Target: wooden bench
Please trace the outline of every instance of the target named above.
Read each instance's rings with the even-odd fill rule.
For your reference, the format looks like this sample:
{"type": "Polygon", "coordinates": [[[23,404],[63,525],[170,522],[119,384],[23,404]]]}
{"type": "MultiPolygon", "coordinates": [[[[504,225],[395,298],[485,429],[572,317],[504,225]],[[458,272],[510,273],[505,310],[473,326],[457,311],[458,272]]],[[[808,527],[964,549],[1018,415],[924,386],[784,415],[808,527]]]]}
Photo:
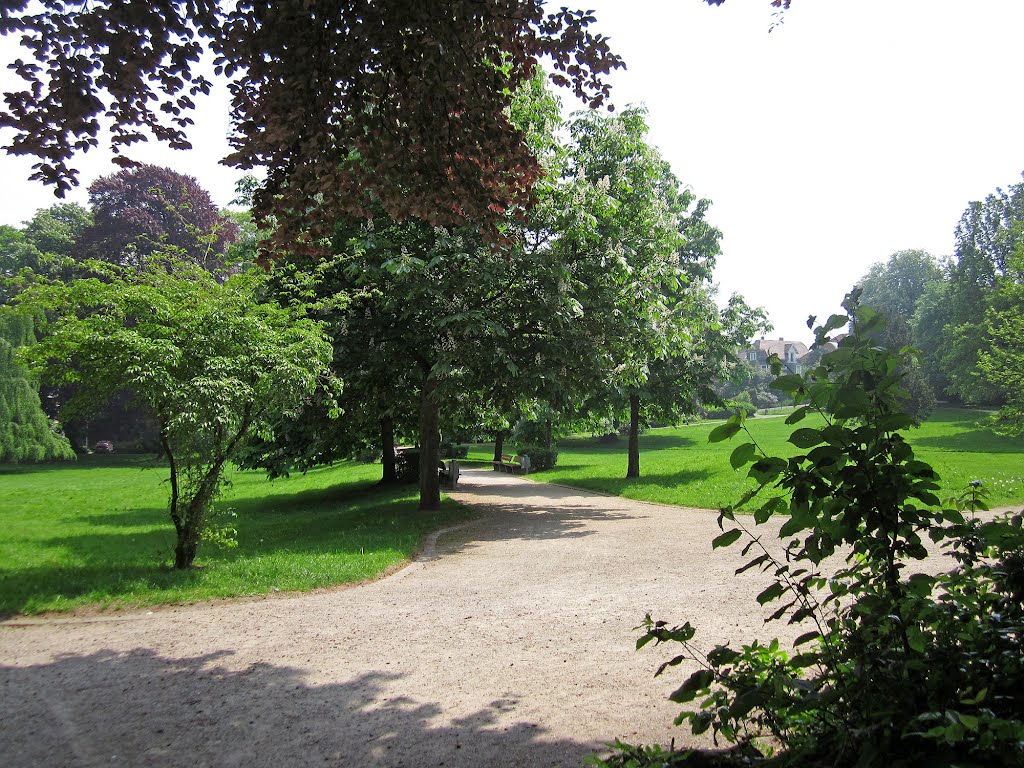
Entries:
{"type": "Polygon", "coordinates": [[[511,473],[528,474],[529,470],[529,457],[525,455],[519,456],[508,454],[501,454],[501,461],[492,461],[494,471],[506,471],[511,473]]]}
{"type": "Polygon", "coordinates": [[[439,480],[441,487],[454,490],[457,486],[460,472],[460,468],[457,460],[452,459],[446,462],[442,461],[439,467],[439,480]]]}

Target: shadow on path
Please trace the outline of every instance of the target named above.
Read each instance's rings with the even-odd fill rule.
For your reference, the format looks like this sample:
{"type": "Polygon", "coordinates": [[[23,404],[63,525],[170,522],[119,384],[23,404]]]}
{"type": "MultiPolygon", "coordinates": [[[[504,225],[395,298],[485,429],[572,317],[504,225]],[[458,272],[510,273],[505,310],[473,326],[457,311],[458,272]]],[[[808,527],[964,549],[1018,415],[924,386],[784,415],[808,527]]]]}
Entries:
{"type": "Polygon", "coordinates": [[[381,670],[366,671],[343,683],[311,685],[297,669],[262,662],[240,669],[230,669],[230,651],[184,658],[168,658],[140,647],[122,654],[107,650],[85,655],[67,654],[50,663],[18,668],[0,666],[0,751],[8,768],[46,766],[148,765],[153,766],[473,766],[510,765],[535,766],[576,765],[597,746],[564,739],[547,739],[536,723],[516,722],[503,714],[515,710],[515,698],[497,700],[470,715],[449,721],[438,703],[388,696],[386,688],[401,676],[381,670]],[[76,683],[83,680],[95,681],[87,688],[76,683]]]}

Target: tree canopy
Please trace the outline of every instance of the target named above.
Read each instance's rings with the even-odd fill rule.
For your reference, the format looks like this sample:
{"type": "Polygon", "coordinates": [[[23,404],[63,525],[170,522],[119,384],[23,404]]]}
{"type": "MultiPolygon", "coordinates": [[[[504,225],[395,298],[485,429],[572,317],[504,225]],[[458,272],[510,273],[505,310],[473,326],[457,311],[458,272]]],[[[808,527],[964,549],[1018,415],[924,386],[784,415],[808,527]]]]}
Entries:
{"type": "Polygon", "coordinates": [[[264,278],[256,273],[232,276],[222,283],[197,265],[161,255],[131,268],[91,261],[96,277],[32,286],[19,297],[24,304],[45,310],[55,318],[42,341],[24,354],[36,372],[51,383],[77,385],[63,409],[72,414],[77,408],[89,408],[125,388],[150,407],[159,424],[160,439],[170,470],[170,515],[177,533],[175,567],[191,566],[201,537],[208,531],[210,507],[220,488],[223,469],[247,438],[267,428],[266,417],[299,405],[303,399],[314,395],[325,376],[331,349],[318,324],[278,305],[260,302],[264,278]]]}
{"type": "Polygon", "coordinates": [[[128,164],[131,145],[152,138],[184,149],[197,98],[212,88],[199,61],[210,54],[217,74],[230,79],[232,125],[230,165],[245,169],[264,165],[270,173],[253,200],[258,223],[276,213],[283,245],[346,214],[361,215],[377,205],[397,220],[412,215],[436,224],[472,223],[496,234],[504,210],[525,203],[541,169],[523,134],[507,116],[513,92],[533,75],[541,58],[551,63],[553,82],[567,86],[592,108],[605,104],[610,91],[604,76],[624,64],[602,35],[591,30],[596,18],[588,11],[565,8],[546,12],[542,0],[353,0],[258,0],[163,3],[104,0],[83,4],[51,0],[16,0],[2,4],[0,34],[16,34],[29,55],[13,65],[26,86],[6,94],[0,125],[15,131],[7,151],[39,157],[32,178],[54,185],[60,194],[78,184],[73,155],[99,145],[105,127],[118,163],[128,164]]]}
{"type": "Polygon", "coordinates": [[[234,241],[238,228],[234,221],[222,216],[208,194],[194,178],[165,167],[150,165],[138,165],[98,179],[89,186],[89,201],[93,218],[92,224],[85,228],[76,244],[79,258],[91,258],[122,264],[140,263],[151,253],[171,247],[178,249],[190,260],[208,270],[214,270],[222,266],[224,251],[234,241]]]}

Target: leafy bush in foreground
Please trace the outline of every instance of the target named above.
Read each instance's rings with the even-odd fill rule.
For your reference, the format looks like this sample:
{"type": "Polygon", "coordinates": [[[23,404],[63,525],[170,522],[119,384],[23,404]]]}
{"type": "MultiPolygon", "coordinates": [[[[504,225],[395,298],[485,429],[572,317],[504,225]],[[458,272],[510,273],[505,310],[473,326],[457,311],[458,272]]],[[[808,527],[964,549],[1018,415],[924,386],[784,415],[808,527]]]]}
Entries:
{"type": "MultiPolygon", "coordinates": [[[[806,627],[790,655],[774,641],[766,645],[755,641],[738,649],[720,645],[704,655],[691,646],[695,627],[645,619],[646,632],[636,644],[680,643],[684,650],[657,670],[658,674],[689,659],[700,666],[669,698],[688,707],[675,720],[733,745],[730,751],[671,753],[617,743],[605,765],[842,766],[1018,766],[1024,764],[1024,660],[1020,648],[1024,626],[1024,537],[1020,515],[979,522],[972,511],[986,508],[980,483],[943,508],[935,494],[938,477],[929,465],[917,460],[901,433],[915,422],[905,411],[901,356],[871,345],[870,338],[882,319],[870,309],[858,307],[855,294],[844,304],[851,316],[834,316],[816,331],[816,348],[829,341],[828,334],[852,320],[855,330],[809,374],[779,377],[773,386],[794,395],[801,406],[786,421],[797,425],[812,409],[826,416],[824,428],[796,428],[789,441],[806,452],[789,459],[765,456],[752,437],[732,451],[733,466],[747,466],[760,487],[720,513],[716,548],[745,541],[743,552],[754,557],[737,572],[758,568],[773,575],[771,584],[756,598],[761,605],[781,604],[770,618],[806,627]],[[735,511],[757,499],[755,526],[780,513],[789,515],[778,536],[785,544],[782,554],[775,554],[735,511]],[[942,545],[957,567],[937,575],[909,571],[912,564],[928,557],[925,538],[942,545]],[[845,556],[833,573],[822,572],[823,561],[838,551],[845,556]]],[[[740,413],[712,432],[710,440],[721,441],[747,431],[740,413]]]]}

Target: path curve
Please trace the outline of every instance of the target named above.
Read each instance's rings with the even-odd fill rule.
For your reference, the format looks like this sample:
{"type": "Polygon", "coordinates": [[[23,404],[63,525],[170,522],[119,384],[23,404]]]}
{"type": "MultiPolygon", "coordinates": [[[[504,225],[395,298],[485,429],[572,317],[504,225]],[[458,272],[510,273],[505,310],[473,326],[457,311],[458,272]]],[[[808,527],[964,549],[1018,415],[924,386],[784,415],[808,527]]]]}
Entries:
{"type": "Polygon", "coordinates": [[[486,766],[579,766],[582,758],[616,737],[633,742],[688,743],[687,732],[670,724],[678,709],[665,698],[689,671],[686,667],[654,680],[653,670],[673,649],[634,650],[636,627],[648,611],[657,618],[697,623],[701,646],[768,635],[754,597],[767,581],[760,573],[732,575],[741,560],[737,551],[711,553],[717,513],[627,500],[481,470],[464,471],[454,499],[482,510],[479,519],[440,534],[412,565],[382,580],[362,585],[280,598],[234,601],[40,621],[12,620],[0,623],[0,751],[6,766],[486,766]]]}

